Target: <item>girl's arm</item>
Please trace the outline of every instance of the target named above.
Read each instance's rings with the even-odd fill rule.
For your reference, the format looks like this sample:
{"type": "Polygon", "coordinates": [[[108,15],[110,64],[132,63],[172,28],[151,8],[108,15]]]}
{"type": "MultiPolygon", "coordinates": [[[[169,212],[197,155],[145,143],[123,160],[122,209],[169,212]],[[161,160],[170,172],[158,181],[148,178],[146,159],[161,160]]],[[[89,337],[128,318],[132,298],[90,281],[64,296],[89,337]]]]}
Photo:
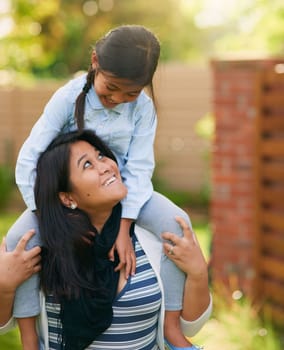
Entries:
{"type": "Polygon", "coordinates": [[[55,136],[59,134],[67,123],[68,118],[72,113],[73,103],[69,101],[66,95],[66,89],[63,87],[55,92],[55,93],[45,107],[43,113],[33,127],[28,137],[22,146],[18,155],[15,172],[16,182],[27,206],[31,210],[35,210],[36,208],[34,201],[34,185],[36,173],[36,166],[39,155],[44,151],[55,136]]]}
{"type": "Polygon", "coordinates": [[[38,336],[36,330],[36,317],[30,317],[28,318],[18,318],[17,320],[20,332],[21,337],[22,349],[25,350],[38,350],[39,348],[39,341],[38,336]]]}
{"type": "Polygon", "coordinates": [[[137,218],[142,207],[151,196],[153,191],[151,179],[153,173],[155,161],[154,160],[154,141],[157,124],[157,119],[155,109],[152,101],[143,91],[137,101],[137,105],[130,118],[134,120],[135,126],[127,152],[127,160],[121,169],[121,175],[128,190],[126,198],[122,200],[122,217],[120,231],[115,245],[120,259],[120,263],[116,269],[121,269],[125,264],[125,277],[128,278],[129,274],[134,274],[136,267],[136,259],[131,240],[129,236],[129,230],[132,222],[137,218]]]}
{"type": "Polygon", "coordinates": [[[120,262],[115,269],[116,271],[121,270],[125,265],[125,278],[128,279],[130,273],[132,276],[135,272],[136,266],[136,258],[132,243],[131,238],[129,234],[130,230],[130,227],[134,220],[128,219],[121,219],[120,230],[114,246],[109,255],[110,259],[113,260],[114,258],[114,249],[116,249],[119,256],[120,262]]]}
{"type": "Polygon", "coordinates": [[[154,143],[157,124],[157,116],[151,99],[142,92],[137,102],[137,106],[131,116],[135,122],[135,127],[131,136],[131,141],[124,159],[125,163],[120,169],[124,183],[127,187],[128,191],[126,198],[122,200],[122,218],[135,219],[137,218],[142,207],[151,196],[153,192],[152,180],[151,180],[155,164],[154,155],[154,143]]]}

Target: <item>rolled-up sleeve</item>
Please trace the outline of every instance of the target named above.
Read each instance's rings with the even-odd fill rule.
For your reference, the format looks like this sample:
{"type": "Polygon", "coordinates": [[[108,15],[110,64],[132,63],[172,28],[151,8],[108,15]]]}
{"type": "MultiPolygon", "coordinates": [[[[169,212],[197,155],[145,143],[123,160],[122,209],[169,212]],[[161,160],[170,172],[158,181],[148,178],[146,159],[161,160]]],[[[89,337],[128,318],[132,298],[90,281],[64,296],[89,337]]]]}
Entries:
{"type": "Polygon", "coordinates": [[[213,305],[212,296],[210,293],[210,300],[209,304],[207,308],[199,318],[193,321],[187,321],[180,317],[180,322],[182,331],[184,335],[188,337],[192,337],[196,335],[201,329],[203,327],[210,317],[212,313],[213,305]]]}

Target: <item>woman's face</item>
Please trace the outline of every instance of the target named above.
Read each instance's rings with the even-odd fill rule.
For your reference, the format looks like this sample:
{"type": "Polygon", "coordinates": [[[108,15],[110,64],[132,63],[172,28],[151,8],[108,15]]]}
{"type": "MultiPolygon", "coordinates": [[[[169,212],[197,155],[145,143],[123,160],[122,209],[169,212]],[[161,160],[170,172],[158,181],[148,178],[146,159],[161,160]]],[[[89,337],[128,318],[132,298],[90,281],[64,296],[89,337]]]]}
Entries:
{"type": "Polygon", "coordinates": [[[120,172],[116,163],[111,159],[105,156],[86,141],[79,141],[71,145],[70,160],[70,181],[72,190],[69,194],[79,209],[80,208],[90,215],[94,210],[97,214],[100,211],[111,210],[113,206],[123,199],[127,195],[127,190],[121,179],[120,172]]]}

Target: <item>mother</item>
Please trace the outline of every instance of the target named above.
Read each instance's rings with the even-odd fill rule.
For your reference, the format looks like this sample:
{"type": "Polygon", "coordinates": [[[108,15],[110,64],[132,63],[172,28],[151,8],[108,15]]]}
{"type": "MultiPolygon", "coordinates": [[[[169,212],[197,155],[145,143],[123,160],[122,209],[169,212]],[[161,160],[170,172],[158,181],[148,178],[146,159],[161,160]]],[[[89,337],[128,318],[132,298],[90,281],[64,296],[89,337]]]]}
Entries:
{"type": "MultiPolygon", "coordinates": [[[[35,194],[43,251],[42,271],[40,284],[45,296],[42,300],[41,309],[36,285],[31,281],[24,283],[17,292],[14,309],[14,316],[18,318],[24,348],[31,349],[38,347],[35,326],[36,315],[41,311],[41,327],[40,336],[47,349],[61,349],[62,344],[65,349],[164,349],[163,328],[164,311],[163,290],[159,275],[159,267],[162,245],[152,234],[136,226],[130,230],[137,261],[136,274],[125,281],[123,271],[114,272],[117,262],[109,260],[108,253],[115,241],[119,228],[121,209],[120,202],[126,195],[127,191],[121,179],[115,159],[110,150],[91,131],[77,132],[59,136],[42,155],[38,163],[35,194]]],[[[170,233],[165,233],[164,238],[168,240],[164,247],[169,256],[186,274],[181,324],[186,336],[192,336],[201,328],[210,315],[211,306],[206,263],[193,234],[182,219],[177,219],[184,231],[184,237],[180,238],[170,233]]]]}

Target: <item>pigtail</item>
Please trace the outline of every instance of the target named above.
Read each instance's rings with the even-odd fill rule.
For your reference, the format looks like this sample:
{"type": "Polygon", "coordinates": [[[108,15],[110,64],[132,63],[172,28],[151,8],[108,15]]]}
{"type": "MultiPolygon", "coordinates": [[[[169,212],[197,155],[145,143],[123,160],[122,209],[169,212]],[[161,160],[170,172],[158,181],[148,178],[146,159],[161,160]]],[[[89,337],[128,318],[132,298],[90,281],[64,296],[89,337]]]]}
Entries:
{"type": "Polygon", "coordinates": [[[75,119],[77,123],[78,130],[80,130],[80,131],[84,129],[84,123],[85,103],[85,99],[88,92],[92,86],[94,81],[95,74],[95,70],[90,65],[86,79],[86,82],[81,92],[77,97],[75,105],[75,119]]]}

